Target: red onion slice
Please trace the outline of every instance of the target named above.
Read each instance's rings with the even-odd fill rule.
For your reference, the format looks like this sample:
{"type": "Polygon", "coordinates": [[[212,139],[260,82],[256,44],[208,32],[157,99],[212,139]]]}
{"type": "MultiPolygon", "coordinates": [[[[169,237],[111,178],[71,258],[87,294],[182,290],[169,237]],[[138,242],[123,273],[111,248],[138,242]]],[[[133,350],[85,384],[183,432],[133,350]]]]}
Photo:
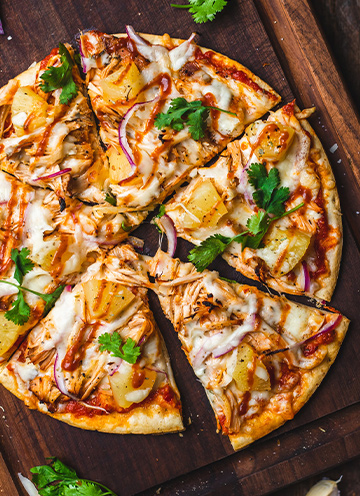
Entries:
{"type": "Polygon", "coordinates": [[[168,379],[168,375],[167,372],[164,371],[155,367],[151,366],[145,366],[144,368],[148,370],[155,371],[156,373],[160,373],[165,375],[166,379],[168,379]]]}
{"type": "Polygon", "coordinates": [[[5,34],[4,31],[1,20],[0,18],[0,35],[4,35],[5,34]]]}
{"type": "Polygon", "coordinates": [[[62,170],[61,170],[49,175],[39,177],[35,179],[34,180],[34,181],[47,180],[72,172],[72,169],[70,168],[66,168],[62,170]]]}
{"type": "Polygon", "coordinates": [[[120,357],[114,357],[114,362],[115,368],[108,374],[111,376],[113,376],[119,369],[123,361],[120,357]]]}
{"type": "Polygon", "coordinates": [[[126,25],[126,32],[128,36],[133,42],[142,46],[148,46],[150,45],[146,40],[136,33],[133,27],[129,25],[126,25]]]}
{"type": "Polygon", "coordinates": [[[66,285],[65,289],[67,290],[65,291],[71,292],[72,290],[72,286],[70,285],[66,285]]]}
{"type": "Polygon", "coordinates": [[[238,336],[225,345],[218,347],[215,351],[214,349],[213,354],[214,358],[218,358],[232,351],[239,346],[239,345],[245,337],[249,332],[249,331],[245,333],[239,336],[238,336]]]}
{"type": "Polygon", "coordinates": [[[88,69],[86,63],[86,58],[83,52],[81,42],[81,38],[78,44],[79,46],[79,51],[81,59],[81,63],[83,70],[84,73],[87,73],[88,69]]]}
{"type": "Polygon", "coordinates": [[[164,214],[159,220],[159,222],[163,228],[164,231],[166,235],[168,243],[168,247],[167,252],[169,256],[173,257],[175,253],[177,245],[177,234],[175,226],[171,218],[166,214],[164,214]]]}
{"type": "Polygon", "coordinates": [[[200,366],[211,352],[210,350],[206,350],[204,344],[197,353],[192,363],[193,368],[196,369],[200,367],[200,366]]]}
{"type": "Polygon", "coordinates": [[[156,97],[155,99],[147,101],[136,103],[126,112],[121,121],[119,125],[118,131],[119,143],[123,151],[133,170],[137,168],[136,167],[135,160],[131,149],[127,139],[126,131],[127,125],[130,119],[136,110],[141,106],[152,102],[156,100],[156,97]]]}
{"type": "Polygon", "coordinates": [[[338,314],[333,321],[329,322],[322,327],[317,333],[303,341],[299,343],[297,343],[298,346],[306,343],[321,335],[322,335],[335,329],[341,321],[342,319],[342,315],[338,314]]]}
{"type": "Polygon", "coordinates": [[[63,395],[67,396],[77,402],[79,402],[79,398],[78,398],[67,391],[67,389],[65,385],[65,380],[62,372],[61,365],[59,357],[59,354],[57,354],[55,359],[54,368],[54,377],[56,385],[59,390],[63,395]]]}
{"type": "Polygon", "coordinates": [[[307,263],[306,261],[302,261],[302,267],[304,282],[303,290],[307,293],[310,291],[310,285],[311,283],[310,276],[307,263]]]}
{"type": "Polygon", "coordinates": [[[27,478],[25,477],[20,473],[18,473],[18,476],[22,485],[29,496],[40,496],[40,495],[34,484],[27,478]]]}

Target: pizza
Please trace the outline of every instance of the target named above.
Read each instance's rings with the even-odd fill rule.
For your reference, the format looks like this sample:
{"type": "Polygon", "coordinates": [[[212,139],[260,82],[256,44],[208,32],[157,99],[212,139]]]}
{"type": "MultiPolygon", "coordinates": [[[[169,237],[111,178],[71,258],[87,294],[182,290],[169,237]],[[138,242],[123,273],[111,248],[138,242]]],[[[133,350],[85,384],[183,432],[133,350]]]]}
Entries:
{"type": "Polygon", "coordinates": [[[272,296],[253,287],[222,280],[217,272],[206,270],[202,273],[197,272],[193,265],[170,257],[164,252],[158,251],[154,258],[148,261],[150,274],[155,278],[154,289],[158,295],[162,309],[177,333],[189,362],[203,386],[216,416],[219,430],[228,435],[234,449],[238,450],[275,429],[294,416],[307,401],[319,385],[335,359],[350,322],[340,314],[308,307],[277,296],[272,296]]]}
{"type": "Polygon", "coordinates": [[[43,315],[46,304],[42,298],[29,291],[34,291],[49,295],[59,290],[60,286],[76,282],[80,275],[95,258],[102,248],[108,248],[114,246],[123,240],[134,225],[139,224],[140,213],[119,213],[114,206],[107,204],[89,206],[73,198],[67,198],[65,209],[61,210],[56,192],[47,189],[37,188],[21,182],[13,176],[0,171],[0,215],[1,221],[0,234],[0,277],[7,283],[0,283],[0,324],[6,332],[0,333],[0,357],[7,353],[23,334],[30,328],[34,326],[43,315]],[[24,273],[21,283],[27,289],[22,295],[30,313],[25,321],[18,316],[8,321],[7,312],[14,312],[14,305],[19,293],[16,284],[20,282],[14,278],[17,266],[29,262],[29,271],[24,273]]]}
{"type": "Polygon", "coordinates": [[[117,206],[122,211],[151,209],[171,194],[179,183],[184,182],[194,167],[203,165],[224,148],[228,142],[240,134],[246,125],[263,115],[281,99],[269,86],[240,64],[224,56],[197,46],[193,40],[194,34],[186,41],[170,38],[170,36],[138,35],[131,26],[127,26],[127,34],[109,35],[95,31],[89,31],[80,36],[80,47],[89,96],[100,127],[100,136],[107,149],[106,153],[109,163],[107,186],[116,198],[117,206]],[[175,112],[177,119],[173,126],[165,125],[163,118],[159,124],[159,115],[171,110],[175,112]],[[191,109],[195,111],[187,121],[187,115],[191,109]]]}
{"type": "MultiPolygon", "coordinates": [[[[76,65],[73,60],[73,51],[69,45],[60,45],[60,49],[56,48],[43,60],[8,82],[0,91],[0,161],[1,169],[14,175],[25,183],[54,190],[63,203],[67,197],[90,187],[92,183],[98,181],[97,173],[105,159],[98,137],[94,117],[88,103],[83,83],[76,65]],[[65,67],[69,73],[65,75],[72,83],[56,89],[43,77],[55,70],[61,71],[65,67]],[[66,93],[67,85],[71,88],[66,93]]],[[[99,201],[103,197],[95,194],[90,200],[99,201]]],[[[54,80],[59,76],[55,74],[54,80]]]]}
{"type": "MultiPolygon", "coordinates": [[[[231,142],[215,164],[207,168],[198,168],[188,186],[179,191],[166,205],[166,212],[173,221],[178,235],[197,245],[210,243],[217,234],[232,239],[237,236],[237,240],[226,245],[223,256],[228,263],[247,277],[257,280],[278,291],[294,294],[302,294],[322,300],[330,301],[336,284],[340,264],[342,245],[342,227],[340,205],[334,177],[323,147],[306,119],[314,109],[310,109],[300,112],[293,102],[270,114],[267,120],[258,120],[247,127],[241,139],[231,142]],[[260,227],[265,223],[264,236],[259,240],[252,236],[240,236],[254,219],[259,220],[260,227]],[[278,213],[274,210],[281,208],[283,203],[283,212],[278,213]],[[275,202],[277,196],[281,199],[280,204],[275,202]],[[277,182],[279,186],[270,190],[277,182]],[[265,193],[270,199],[264,198],[265,193]]],[[[203,267],[202,253],[201,249],[196,257],[190,258],[198,266],[203,267]]]]}
{"type": "Polygon", "coordinates": [[[142,274],[141,265],[135,252],[128,244],[113,249],[109,254],[102,253],[81,277],[79,283],[64,291],[49,314],[31,331],[1,372],[0,382],[30,407],[72,425],[86,429],[117,433],[162,433],[183,430],[180,398],[172,373],[166,348],[148,305],[147,292],[147,280],[142,274]],[[113,345],[122,342],[123,358],[102,350],[101,343],[113,345]]]}
{"type": "Polygon", "coordinates": [[[291,419],[314,393],[336,356],[350,321],[339,313],[300,304],[222,278],[205,267],[221,253],[229,264],[246,276],[279,291],[329,301],[335,288],[341,255],[342,233],[339,201],[332,171],[323,148],[307,121],[312,109],[301,111],[292,102],[264,117],[281,99],[273,89],[238,62],[195,44],[193,34],[186,40],[137,33],[128,25],[125,34],[111,35],[92,30],[81,34],[79,44],[85,83],[81,78],[73,48],[61,44],[45,59],[13,79],[0,92],[0,382],[29,407],[80,428],[115,433],[161,433],[183,431],[181,400],[170,365],[167,349],[148,303],[149,288],[158,295],[161,308],[173,325],[197,378],[202,382],[223,434],[228,435],[236,451],[291,419]],[[168,254],[159,250],[154,258],[139,254],[145,241],[128,235],[141,223],[144,236],[153,228],[144,219],[161,204],[152,222],[168,235],[168,254]],[[186,264],[174,258],[177,235],[196,244],[186,264]],[[215,164],[208,162],[220,153],[215,164]]]}

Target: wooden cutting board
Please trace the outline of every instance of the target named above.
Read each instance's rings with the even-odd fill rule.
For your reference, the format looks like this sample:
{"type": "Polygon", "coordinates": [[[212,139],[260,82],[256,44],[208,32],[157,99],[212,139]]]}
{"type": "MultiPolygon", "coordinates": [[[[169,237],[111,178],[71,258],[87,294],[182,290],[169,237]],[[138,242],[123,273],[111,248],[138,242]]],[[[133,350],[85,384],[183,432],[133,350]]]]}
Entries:
{"type": "MultiPolygon", "coordinates": [[[[358,318],[359,290],[356,276],[360,270],[360,256],[355,240],[360,241],[360,174],[357,144],[360,127],[338,74],[335,69],[307,2],[303,0],[252,0],[230,1],[226,9],[211,24],[195,25],[187,11],[170,8],[170,0],[141,1],[39,0],[30,8],[26,0],[7,0],[2,4],[0,13],[6,33],[0,40],[0,85],[46,55],[61,41],[72,42],[80,29],[94,28],[107,32],[122,32],[126,23],[132,24],[137,31],[161,34],[168,31],[171,36],[187,38],[194,29],[199,33],[199,44],[216,50],[243,63],[276,89],[286,104],[296,96],[299,106],[315,104],[319,110],[311,122],[324,144],[327,151],[337,143],[338,149],[329,155],[336,177],[344,214],[344,251],[339,280],[332,305],[353,320],[350,330],[336,362],[315,395],[297,416],[280,429],[241,452],[234,454],[228,439],[216,433],[216,426],[212,411],[201,386],[196,379],[181,350],[175,333],[160,311],[156,297],[151,295],[151,304],[171,355],[174,372],[182,397],[186,429],[185,433],[160,436],[122,436],[82,431],[30,410],[1,387],[0,394],[0,491],[7,495],[24,494],[17,477],[18,472],[28,475],[30,467],[44,462],[47,456],[57,456],[75,468],[80,474],[108,485],[120,495],[142,494],[151,495],[160,484],[163,494],[264,494],[360,454],[360,387],[359,380],[360,327],[358,318]]],[[[148,224],[137,230],[146,240],[147,250],[153,254],[157,243],[156,234],[148,224]]],[[[222,259],[213,265],[222,275],[245,283],[245,278],[233,272],[222,259]]],[[[182,241],[178,254],[185,261],[189,244],[182,241]]]]}

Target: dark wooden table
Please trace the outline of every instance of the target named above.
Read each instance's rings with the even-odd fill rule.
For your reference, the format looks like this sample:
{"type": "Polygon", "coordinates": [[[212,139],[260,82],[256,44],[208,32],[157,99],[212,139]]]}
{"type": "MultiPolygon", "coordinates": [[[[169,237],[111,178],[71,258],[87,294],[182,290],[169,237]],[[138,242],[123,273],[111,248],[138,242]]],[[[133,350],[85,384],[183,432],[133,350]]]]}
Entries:
{"type": "MultiPolygon", "coordinates": [[[[177,452],[169,453],[168,463],[190,466],[181,476],[162,484],[161,494],[174,495],[257,495],[266,493],[264,487],[273,489],[296,483],[300,479],[313,474],[312,478],[274,493],[278,496],[302,496],[321,475],[313,475],[329,467],[338,467],[323,474],[336,479],[343,473],[342,495],[360,496],[359,460],[348,461],[360,454],[360,390],[343,360],[341,369],[348,382],[353,381],[352,398],[345,408],[338,397],[331,398],[331,385],[335,378],[334,373],[293,422],[265,440],[234,456],[219,435],[211,437],[213,451],[217,453],[214,464],[200,463],[199,456],[211,458],[202,445],[207,438],[203,433],[198,439],[198,450],[188,441],[201,424],[199,419],[184,434],[183,442],[172,436],[171,450],[187,445],[190,460],[186,465],[177,452]],[[193,473],[188,471],[205,464],[193,473]]],[[[326,46],[317,32],[306,29],[315,21],[307,12],[306,0],[230,0],[228,8],[211,27],[199,27],[205,47],[215,45],[242,61],[276,88],[287,102],[295,94],[302,105],[311,105],[314,97],[325,123],[312,122],[328,150],[336,139],[336,132],[349,118],[350,124],[357,119],[335,70],[330,74],[325,70],[314,74],[314,53],[296,54],[295,50],[306,45],[320,51],[324,61],[327,56],[326,46]],[[258,47],[257,42],[266,38],[255,11],[246,19],[247,27],[235,24],[229,9],[238,10],[254,2],[282,68],[275,59],[270,43],[258,47]],[[284,20],[296,30],[295,37],[288,32],[282,33],[286,22],[275,24],[279,8],[285,11],[284,20]],[[341,105],[342,114],[335,122],[327,112],[330,103],[341,105]],[[291,65],[298,56],[304,57],[298,67],[291,65]],[[327,122],[333,129],[327,134],[322,130],[327,122]],[[229,33],[235,45],[229,45],[229,33]],[[261,56],[257,57],[255,50],[261,50],[261,56]],[[334,94],[340,98],[329,101],[334,94]]],[[[162,25],[180,35],[195,28],[184,14],[175,15],[169,7],[170,0],[153,0],[152,4],[140,0],[104,1],[100,4],[92,0],[50,0],[46,1],[6,0],[0,7],[0,14],[7,11],[4,26],[14,33],[14,40],[0,47],[0,76],[4,82],[39,57],[53,44],[71,39],[79,28],[102,26],[104,30],[123,29],[124,22],[137,22],[144,31],[162,32],[162,25]],[[30,30],[33,36],[25,39],[18,34],[30,30]],[[150,18],[157,8],[158,17],[150,18]]],[[[73,456],[74,466],[85,476],[104,477],[103,483],[114,484],[107,466],[99,467],[96,459],[90,459],[90,455],[108,456],[108,450],[121,459],[122,454],[118,447],[130,447],[128,440],[106,438],[106,446],[98,445],[98,452],[94,452],[95,443],[105,439],[95,434],[76,431],[31,412],[4,391],[7,408],[0,445],[7,448],[0,456],[0,493],[13,496],[20,487],[15,473],[20,469],[24,474],[32,464],[43,463],[46,455],[73,456]],[[87,461],[75,456],[77,452],[90,453],[87,461]],[[57,436],[61,434],[69,445],[65,448],[57,436]],[[13,429],[9,435],[7,420],[13,429]],[[10,412],[17,415],[16,419],[10,418],[10,412]]],[[[360,112],[359,13],[360,0],[313,0],[314,8],[346,82],[360,112]]],[[[354,335],[357,313],[339,293],[357,289],[350,268],[356,239],[360,247],[360,226],[356,211],[360,210],[360,199],[351,183],[356,183],[360,192],[360,178],[351,161],[351,153],[356,153],[360,131],[355,137],[350,126],[340,133],[342,165],[332,158],[339,186],[344,188],[341,197],[346,225],[347,246],[344,255],[343,271],[336,297],[341,309],[353,320],[351,339],[354,335]]],[[[190,386],[197,391],[197,411],[203,414],[208,426],[213,429],[213,417],[191,374],[187,371],[190,386]]],[[[182,355],[175,355],[178,344],[170,329],[167,342],[175,353],[174,365],[184,392],[194,394],[181,379],[179,371],[187,366],[182,355]]],[[[123,484],[113,488],[121,494],[125,486],[128,468],[123,458],[116,468],[120,473],[124,469],[123,484]]],[[[170,446],[164,436],[161,440],[143,439],[142,443],[151,445],[154,459],[157,445],[170,446]]],[[[357,360],[349,335],[342,351],[357,360]]],[[[152,478],[150,458],[142,464],[152,478]]],[[[184,395],[186,413],[190,411],[190,396],[184,395]]],[[[157,486],[140,494],[154,496],[157,486]]],[[[134,443],[135,448],[141,450],[139,438],[134,443]]]]}

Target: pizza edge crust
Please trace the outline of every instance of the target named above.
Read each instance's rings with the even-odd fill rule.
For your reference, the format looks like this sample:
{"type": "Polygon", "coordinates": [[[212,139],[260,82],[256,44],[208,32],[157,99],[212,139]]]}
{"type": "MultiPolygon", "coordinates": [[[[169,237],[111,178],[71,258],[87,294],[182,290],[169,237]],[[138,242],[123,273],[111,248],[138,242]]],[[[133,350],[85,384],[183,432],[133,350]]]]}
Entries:
{"type": "Polygon", "coordinates": [[[88,430],[95,430],[107,433],[130,434],[158,434],[172,432],[183,431],[184,427],[180,410],[175,408],[163,408],[156,403],[149,404],[143,407],[137,407],[127,413],[125,419],[123,414],[115,412],[107,415],[100,415],[92,417],[79,416],[71,413],[52,413],[48,411],[46,407],[41,405],[40,401],[35,401],[31,398],[31,405],[26,404],[26,400],[30,397],[19,390],[15,377],[4,367],[0,374],[0,383],[32,410],[36,410],[49,416],[75,427],[88,430]]]}
{"type": "Polygon", "coordinates": [[[307,402],[319,386],[333,363],[339,351],[346,334],[350,321],[345,316],[337,328],[337,340],[328,345],[328,351],[327,356],[317,367],[302,374],[302,387],[299,395],[293,404],[292,412],[293,416],[284,418],[284,415],[280,413],[276,414],[265,409],[259,416],[246,422],[244,426],[248,429],[248,433],[242,433],[235,435],[230,435],[229,438],[233,448],[237,451],[245,447],[275,430],[284,424],[287,420],[291,420],[307,402]]]}

